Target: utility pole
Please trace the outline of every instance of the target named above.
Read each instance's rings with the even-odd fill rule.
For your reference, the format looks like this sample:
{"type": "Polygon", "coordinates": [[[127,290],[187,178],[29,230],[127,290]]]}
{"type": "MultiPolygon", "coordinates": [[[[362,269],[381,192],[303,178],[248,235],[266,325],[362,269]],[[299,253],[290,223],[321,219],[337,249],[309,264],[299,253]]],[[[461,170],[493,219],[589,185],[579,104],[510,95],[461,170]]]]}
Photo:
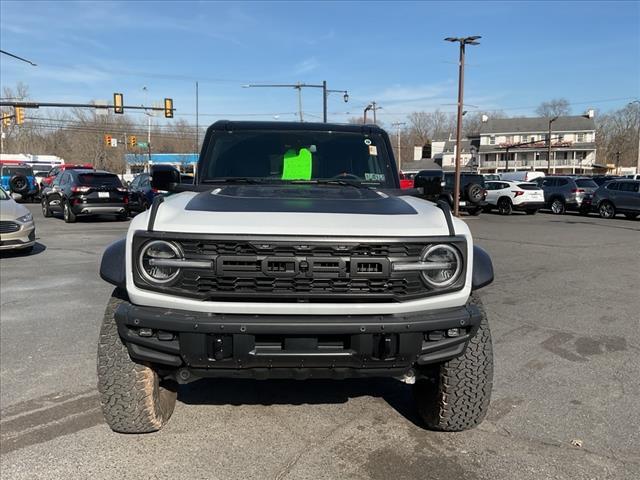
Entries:
{"type": "Polygon", "coordinates": [[[298,91],[298,104],[299,116],[300,122],[304,122],[303,116],[302,95],[302,88],[300,84],[298,83],[296,87],[298,91]]]}
{"type": "Polygon", "coordinates": [[[464,77],[465,45],[478,45],[480,36],[471,36],[460,38],[448,37],[444,40],[459,44],[459,79],[458,92],[457,115],[456,147],[455,162],[454,200],[454,215],[459,216],[460,179],[460,159],[461,143],[462,127],[463,105],[464,77]]]}
{"type": "MultiPolygon", "coordinates": [[[[637,118],[638,116],[638,129],[636,130],[638,134],[638,142],[637,161],[636,174],[640,174],[640,109],[639,107],[637,118]]],[[[640,108],[640,100],[634,100],[627,105],[631,106],[635,104],[637,104],[640,108]]]]}
{"type": "Polygon", "coordinates": [[[325,79],[321,84],[307,84],[299,82],[295,84],[254,84],[242,85],[243,88],[254,88],[258,87],[275,88],[295,88],[298,92],[298,107],[300,122],[304,122],[302,103],[302,88],[318,88],[322,89],[322,95],[323,99],[322,103],[323,107],[323,122],[327,124],[328,118],[328,110],[327,106],[329,93],[334,92],[338,92],[343,93],[343,98],[345,102],[348,102],[349,96],[347,90],[333,90],[327,89],[327,83],[325,79]]]}
{"type": "Polygon", "coordinates": [[[397,127],[397,150],[398,152],[397,165],[399,172],[401,169],[402,158],[401,155],[401,126],[405,126],[407,122],[396,122],[391,125],[397,127]]]}
{"type": "Polygon", "coordinates": [[[199,90],[198,81],[196,81],[195,84],[195,89],[196,111],[196,132],[195,139],[196,137],[195,144],[195,153],[199,153],[199,90]]]}

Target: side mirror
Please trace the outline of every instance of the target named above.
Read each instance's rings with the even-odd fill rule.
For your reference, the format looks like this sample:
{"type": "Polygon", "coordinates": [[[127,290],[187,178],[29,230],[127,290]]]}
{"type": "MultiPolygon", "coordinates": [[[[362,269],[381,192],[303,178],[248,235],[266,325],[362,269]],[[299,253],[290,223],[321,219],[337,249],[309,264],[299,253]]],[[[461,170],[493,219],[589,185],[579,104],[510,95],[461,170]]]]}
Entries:
{"type": "Polygon", "coordinates": [[[153,189],[170,192],[175,192],[181,180],[180,177],[180,173],[175,167],[168,165],[154,165],[150,167],[151,185],[153,189]]]}
{"type": "Polygon", "coordinates": [[[434,169],[435,170],[424,170],[417,173],[414,179],[414,188],[422,188],[425,197],[436,197],[442,194],[444,182],[444,175],[443,171],[434,169]]]}

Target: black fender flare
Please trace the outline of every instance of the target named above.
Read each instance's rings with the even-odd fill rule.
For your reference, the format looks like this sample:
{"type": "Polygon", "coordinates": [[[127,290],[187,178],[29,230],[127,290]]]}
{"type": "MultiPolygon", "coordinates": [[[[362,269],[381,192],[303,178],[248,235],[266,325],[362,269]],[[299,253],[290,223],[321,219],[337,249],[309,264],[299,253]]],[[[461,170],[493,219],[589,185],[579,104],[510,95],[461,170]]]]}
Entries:
{"type": "Polygon", "coordinates": [[[478,246],[474,245],[473,250],[472,288],[472,290],[476,290],[492,283],[494,279],[494,275],[492,261],[489,255],[485,250],[478,246]]]}
{"type": "Polygon", "coordinates": [[[121,288],[126,288],[126,238],[123,238],[112,243],[106,248],[103,254],[100,267],[100,277],[107,282],[121,288]]]}

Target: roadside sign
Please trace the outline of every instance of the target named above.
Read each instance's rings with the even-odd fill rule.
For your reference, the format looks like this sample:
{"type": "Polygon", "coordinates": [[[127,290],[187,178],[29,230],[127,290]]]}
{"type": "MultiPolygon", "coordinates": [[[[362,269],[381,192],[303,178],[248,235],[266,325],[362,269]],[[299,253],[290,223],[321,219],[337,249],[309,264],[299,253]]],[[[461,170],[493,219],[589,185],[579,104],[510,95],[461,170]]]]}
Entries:
{"type": "Polygon", "coordinates": [[[118,142],[117,138],[111,138],[111,147],[116,147],[118,146],[118,142]]]}
{"type": "Polygon", "coordinates": [[[141,148],[146,148],[148,147],[148,143],[146,142],[139,142],[138,141],[137,146],[141,148]]]}

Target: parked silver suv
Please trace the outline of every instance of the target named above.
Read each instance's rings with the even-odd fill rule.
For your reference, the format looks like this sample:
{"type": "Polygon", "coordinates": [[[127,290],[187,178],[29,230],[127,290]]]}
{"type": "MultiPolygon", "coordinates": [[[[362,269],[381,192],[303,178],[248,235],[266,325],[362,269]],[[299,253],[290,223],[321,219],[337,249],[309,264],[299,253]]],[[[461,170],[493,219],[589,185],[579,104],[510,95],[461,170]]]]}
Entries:
{"type": "Polygon", "coordinates": [[[599,188],[595,193],[593,199],[593,206],[602,218],[612,218],[618,213],[623,213],[628,219],[634,219],[640,215],[640,180],[631,180],[621,179],[614,181],[610,181],[599,188]]]}
{"type": "Polygon", "coordinates": [[[560,176],[547,176],[535,180],[543,188],[546,207],[550,209],[554,214],[562,214],[568,210],[579,211],[584,214],[588,214],[591,209],[591,200],[594,192],[598,189],[598,185],[590,178],[582,177],[560,176]]]}

